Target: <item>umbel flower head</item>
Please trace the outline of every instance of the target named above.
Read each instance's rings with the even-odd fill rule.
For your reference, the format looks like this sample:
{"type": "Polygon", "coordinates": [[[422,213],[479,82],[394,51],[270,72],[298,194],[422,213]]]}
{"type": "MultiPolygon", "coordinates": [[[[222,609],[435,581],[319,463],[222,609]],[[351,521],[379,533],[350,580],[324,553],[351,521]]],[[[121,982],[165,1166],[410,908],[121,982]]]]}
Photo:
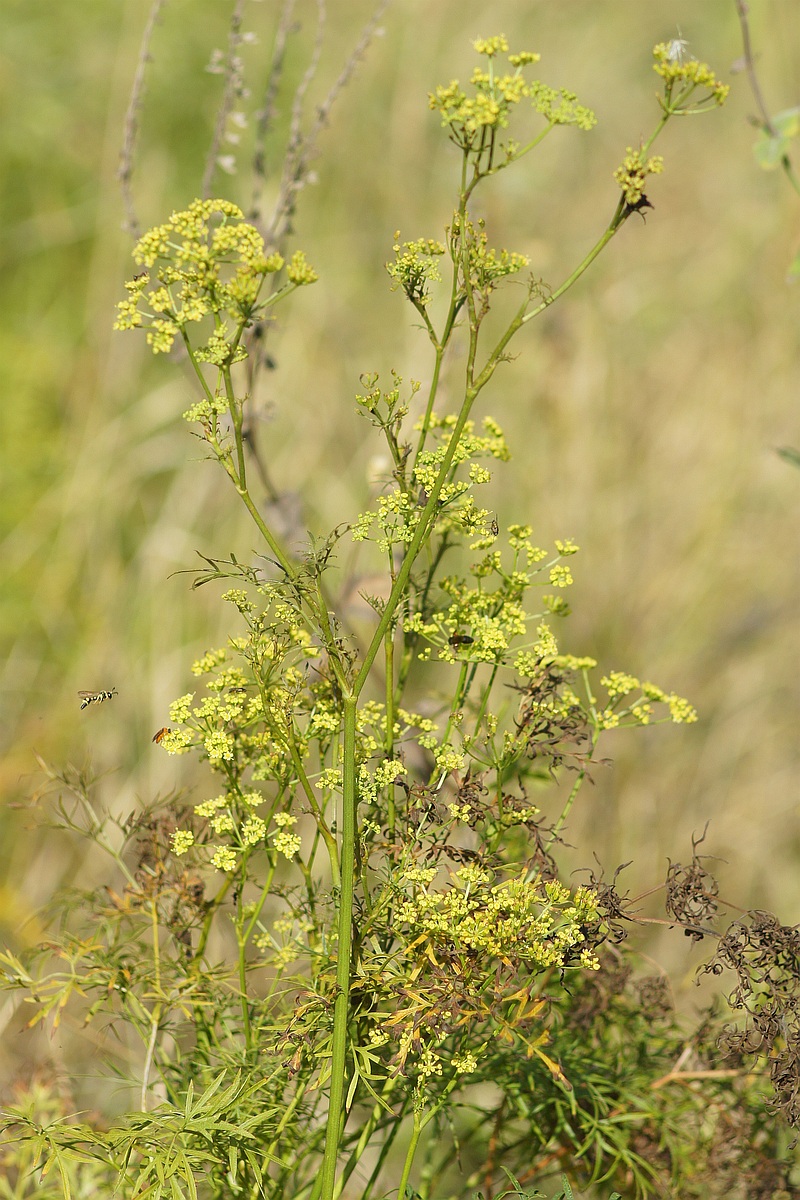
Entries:
{"type": "Polygon", "coordinates": [[[663,170],[664,161],[660,155],[647,156],[643,150],[628,147],[623,162],[614,172],[614,178],[621,188],[627,205],[634,207],[640,203],[644,195],[648,175],[660,174],[663,170]]]}
{"type": "Polygon", "coordinates": [[[685,43],[679,39],[668,43],[658,43],[653,50],[654,63],[652,68],[665,82],[665,95],[661,102],[664,109],[673,113],[702,111],[705,107],[718,106],[724,103],[730,91],[729,86],[719,81],[710,66],[694,58],[684,58],[685,43]]]}
{"type": "MultiPolygon", "coordinates": [[[[526,99],[545,120],[549,128],[558,125],[572,125],[589,130],[597,121],[591,110],[579,104],[575,94],[564,89],[555,89],[537,80],[526,80],[523,73],[525,68],[539,60],[539,54],[529,51],[510,54],[507,40],[502,34],[490,38],[474,40],[473,45],[478,54],[486,58],[486,65],[475,68],[471,77],[472,95],[465,91],[456,79],[448,85],[440,85],[429,97],[429,108],[440,112],[443,125],[449,128],[452,139],[465,150],[485,146],[485,131],[506,128],[513,108],[526,99]],[[500,55],[505,57],[508,67],[500,67],[500,55]]],[[[514,148],[509,146],[510,156],[514,157],[514,148]]]]}
{"type": "MultiPolygon", "coordinates": [[[[173,213],[169,220],[145,233],[134,248],[133,259],[145,269],[125,285],[129,297],[119,303],[115,329],[123,330],[142,326],[154,353],[169,352],[177,335],[185,336],[186,326],[212,316],[215,328],[204,346],[194,352],[197,358],[224,366],[247,356],[239,342],[242,331],[270,302],[258,300],[265,278],[282,270],[285,261],[279,253],[266,254],[263,238],[255,227],[245,221],[243,212],[229,200],[196,200],[184,211],[173,213]]],[[[288,283],[294,287],[313,282],[317,277],[298,251],[287,268],[288,283]]]]}

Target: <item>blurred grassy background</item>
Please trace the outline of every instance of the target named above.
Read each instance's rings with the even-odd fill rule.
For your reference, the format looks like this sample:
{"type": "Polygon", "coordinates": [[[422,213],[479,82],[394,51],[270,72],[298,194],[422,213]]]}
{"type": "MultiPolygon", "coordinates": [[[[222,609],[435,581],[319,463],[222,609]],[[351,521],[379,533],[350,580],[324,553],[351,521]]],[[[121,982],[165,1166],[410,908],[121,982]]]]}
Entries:
{"type": "MultiPolygon", "coordinates": [[[[498,373],[484,405],[506,428],[515,458],[491,486],[500,521],[530,521],[540,542],[571,535],[581,546],[564,646],[689,696],[702,714],[698,725],[608,735],[604,749],[614,766],[600,770],[569,830],[576,863],[636,861],[625,876],[634,892],[662,875],[667,857],[687,861],[691,837],[711,821],[706,849],[722,858],[723,892],[739,904],[776,908],[785,922],[800,919],[798,720],[800,713],[800,474],[777,457],[775,446],[800,443],[800,353],[796,293],[784,283],[797,229],[797,201],[778,175],[763,175],[752,162],[751,96],[738,75],[727,107],[704,118],[672,123],[660,146],[666,173],[652,183],[647,224],[632,219],[588,276],[512,347],[518,358],[498,373]]],[[[92,766],[103,778],[99,794],[119,812],[192,782],[185,759],[169,758],[150,743],[171,699],[190,689],[191,659],[225,637],[218,589],[189,590],[196,552],[247,557],[255,542],[246,517],[199,453],[179,416],[193,393],[180,369],[147,356],[141,338],[111,333],[113,306],[131,269],[115,172],[146,5],[92,0],[68,6],[31,1],[7,4],[0,92],[9,118],[1,125],[0,338],[6,397],[0,413],[2,461],[0,638],[3,644],[0,869],[6,937],[25,943],[38,934],[32,915],[60,881],[87,881],[80,848],[48,836],[25,805],[41,780],[35,757],[92,766]],[[114,703],[79,713],[78,688],[119,687],[114,703]]],[[[297,238],[322,278],[283,310],[271,345],[279,367],[267,380],[270,417],[261,434],[279,490],[303,494],[307,527],[323,531],[365,505],[373,443],[351,400],[364,369],[428,379],[427,345],[383,271],[395,228],[408,238],[440,235],[451,209],[455,154],[426,105],[428,89],[472,69],[471,38],[503,30],[515,46],[541,51],[540,77],[574,89],[600,117],[595,132],[556,132],[537,156],[486,186],[482,202],[493,242],[529,254],[536,274],[557,285],[605,226],[617,198],[611,171],[658,119],[649,49],[680,31],[724,79],[741,50],[733,1],[499,0],[490,7],[473,0],[395,0],[364,66],[336,105],[317,166],[318,183],[301,194],[297,238]]],[[[155,38],[135,184],[142,223],[152,225],[196,195],[219,94],[220,77],[203,71],[214,49],[225,47],[229,3],[170,0],[155,38]]],[[[800,9],[784,0],[765,0],[752,15],[760,72],[773,110],[798,102],[800,9]]],[[[325,93],[371,12],[370,4],[333,1],[315,101],[325,93]]],[[[252,2],[244,22],[261,40],[242,51],[256,78],[270,52],[277,4],[252,2]]],[[[309,3],[288,57],[291,84],[305,68],[314,27],[309,3]]],[[[246,203],[245,173],[217,179],[219,191],[246,203]]]]}

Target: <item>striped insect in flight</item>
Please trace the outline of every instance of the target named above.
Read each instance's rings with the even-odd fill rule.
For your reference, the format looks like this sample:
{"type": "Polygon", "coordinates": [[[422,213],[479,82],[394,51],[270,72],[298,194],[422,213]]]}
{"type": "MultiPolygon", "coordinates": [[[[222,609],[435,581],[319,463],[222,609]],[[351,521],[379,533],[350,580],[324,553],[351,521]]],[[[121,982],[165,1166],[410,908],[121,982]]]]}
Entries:
{"type": "Polygon", "coordinates": [[[118,694],[116,687],[110,690],[96,691],[79,691],[78,694],[81,699],[81,710],[85,709],[93,703],[100,703],[110,699],[118,694]]]}

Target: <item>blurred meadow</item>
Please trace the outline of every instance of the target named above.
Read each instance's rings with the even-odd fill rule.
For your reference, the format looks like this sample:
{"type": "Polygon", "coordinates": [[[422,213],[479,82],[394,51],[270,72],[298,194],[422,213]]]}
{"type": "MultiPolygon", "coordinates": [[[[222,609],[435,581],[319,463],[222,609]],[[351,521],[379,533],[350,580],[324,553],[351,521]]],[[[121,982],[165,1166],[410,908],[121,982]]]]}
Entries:
{"type": "MultiPolygon", "coordinates": [[[[383,270],[397,228],[406,239],[440,236],[450,214],[456,156],[426,104],[429,89],[473,69],[472,38],[505,31],[512,46],[541,52],[540,77],[573,89],[600,119],[594,131],[559,130],[534,156],[484,189],[489,241],[529,255],[533,272],[556,286],[604,229],[617,200],[613,169],[657,120],[651,45],[678,34],[733,87],[727,106],[698,121],[673,122],[658,147],[666,172],[652,182],[647,222],[631,220],[581,283],[514,343],[515,358],[496,374],[486,406],[507,432],[514,460],[490,485],[499,522],[529,522],[540,545],[571,536],[581,547],[562,646],[686,695],[700,712],[697,725],[607,734],[595,780],[566,831],[576,865],[633,862],[623,877],[634,895],[691,853],[691,840],[710,822],[704,850],[717,857],[722,894],[742,906],[772,907],[786,924],[800,920],[800,553],[800,473],[776,455],[776,446],[800,445],[800,331],[797,290],[785,282],[799,227],[797,198],[778,173],[764,174],[753,160],[752,100],[743,75],[728,75],[742,48],[733,0],[652,0],[646,4],[584,0],[395,0],[320,139],[315,182],[300,194],[295,236],[321,277],[282,309],[269,346],[277,368],[264,381],[259,439],[294,542],[352,518],[375,492],[378,447],[352,401],[364,370],[428,380],[427,342],[383,270]]],[[[0,414],[2,714],[0,889],[4,941],[23,947],[41,934],[36,912],[60,884],[92,882],[80,846],[48,832],[29,802],[44,780],[36,758],[97,773],[99,799],[120,814],[171,790],[202,788],[202,779],[151,742],[173,698],[191,689],[190,663],[228,635],[217,585],[190,590],[198,553],[247,559],[255,541],[242,509],[201,455],[180,415],[194,395],[181,366],[148,354],[142,338],[112,333],[113,308],[133,270],[116,174],[127,105],[148,5],[90,0],[76,6],[10,0],[4,14],[2,174],[0,341],[6,395],[0,414]],[[114,686],[119,697],[81,713],[76,692],[114,686]]],[[[133,186],[144,229],[197,195],[222,83],[205,65],[224,46],[232,4],[218,0],[169,0],[154,37],[133,186]]],[[[787,0],[752,3],[752,29],[768,105],[773,111],[796,104],[800,93],[800,8],[787,0]]],[[[364,0],[331,0],[322,56],[310,107],[327,93],[373,10],[364,0]]],[[[273,41],[278,4],[251,0],[242,27],[258,36],[242,49],[256,108],[273,41]]],[[[316,6],[305,3],[290,42],[277,126],[284,137],[290,101],[313,46],[316,6]]],[[[237,174],[217,173],[213,192],[248,205],[250,130],[244,130],[237,174]]],[[[686,965],[686,944],[655,940],[654,955],[686,965]]]]}

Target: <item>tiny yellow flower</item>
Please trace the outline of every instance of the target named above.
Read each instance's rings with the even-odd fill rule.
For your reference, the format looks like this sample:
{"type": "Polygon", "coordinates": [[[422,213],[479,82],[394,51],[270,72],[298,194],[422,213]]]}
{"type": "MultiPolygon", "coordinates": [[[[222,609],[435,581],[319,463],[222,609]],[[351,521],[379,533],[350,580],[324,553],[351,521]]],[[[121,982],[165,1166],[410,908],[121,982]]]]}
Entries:
{"type": "Polygon", "coordinates": [[[272,844],[277,852],[283,855],[288,859],[293,859],[300,849],[301,845],[301,839],[296,835],[280,829],[279,832],[273,835],[271,839],[272,844]]]}
{"type": "Polygon", "coordinates": [[[220,847],[215,852],[211,859],[212,864],[216,869],[227,873],[231,873],[236,869],[237,863],[237,856],[234,850],[229,847],[220,847]]]}
{"type": "Polygon", "coordinates": [[[176,830],[172,835],[171,844],[172,853],[179,857],[186,853],[194,843],[194,833],[189,830],[176,830]]]}

